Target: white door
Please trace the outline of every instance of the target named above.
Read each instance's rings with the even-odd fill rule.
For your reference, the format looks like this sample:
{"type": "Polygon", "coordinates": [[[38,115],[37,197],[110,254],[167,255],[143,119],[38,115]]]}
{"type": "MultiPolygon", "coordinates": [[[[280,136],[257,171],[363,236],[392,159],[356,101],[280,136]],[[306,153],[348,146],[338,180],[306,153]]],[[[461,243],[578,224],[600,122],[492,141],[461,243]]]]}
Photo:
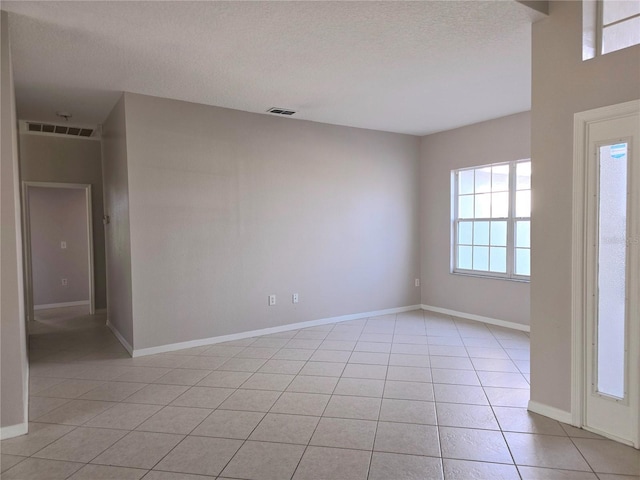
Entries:
{"type": "Polygon", "coordinates": [[[584,349],[585,355],[583,424],[584,428],[640,448],[639,430],[640,394],[640,299],[640,253],[640,118],[637,111],[587,124],[586,162],[585,269],[584,349]]]}

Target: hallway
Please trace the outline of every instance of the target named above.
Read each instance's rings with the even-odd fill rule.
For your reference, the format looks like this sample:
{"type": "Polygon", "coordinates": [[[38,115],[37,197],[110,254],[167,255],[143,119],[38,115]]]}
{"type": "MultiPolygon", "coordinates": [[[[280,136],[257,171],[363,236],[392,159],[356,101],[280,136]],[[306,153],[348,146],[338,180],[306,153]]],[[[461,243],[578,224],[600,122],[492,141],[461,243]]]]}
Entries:
{"type": "Polygon", "coordinates": [[[327,325],[145,357],[130,358],[104,324],[105,315],[88,315],[80,308],[40,311],[30,328],[30,434],[1,442],[3,479],[88,479],[203,480],[207,478],[263,480],[307,479],[384,480],[407,478],[460,480],[485,479],[639,480],[640,452],[567,425],[527,412],[529,340],[525,333],[421,311],[327,325]]]}

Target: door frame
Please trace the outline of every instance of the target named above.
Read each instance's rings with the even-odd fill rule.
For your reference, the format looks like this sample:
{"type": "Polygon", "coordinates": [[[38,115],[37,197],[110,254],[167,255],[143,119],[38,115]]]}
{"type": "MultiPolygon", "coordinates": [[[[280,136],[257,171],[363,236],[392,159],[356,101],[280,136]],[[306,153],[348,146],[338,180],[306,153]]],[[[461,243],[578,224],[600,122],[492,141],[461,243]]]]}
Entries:
{"type": "MultiPolygon", "coordinates": [[[[588,219],[588,176],[589,124],[635,115],[640,111],[640,100],[632,101],[577,113],[574,116],[573,179],[572,250],[572,335],[571,350],[572,354],[571,369],[571,410],[572,424],[580,428],[585,426],[585,405],[588,385],[585,378],[587,351],[585,347],[587,331],[586,326],[588,312],[587,303],[589,260],[587,256],[587,243],[591,237],[588,219]]],[[[637,443],[640,432],[640,413],[635,412],[633,422],[638,428],[635,447],[640,447],[637,443]]],[[[636,390],[636,398],[640,387],[637,383],[629,385],[636,390]]],[[[628,440],[612,438],[617,441],[629,444],[628,440]]],[[[630,357],[630,363],[635,360],[630,357]]],[[[605,432],[595,432],[604,435],[605,432]]]]}
{"type": "Polygon", "coordinates": [[[28,192],[30,187],[49,188],[80,189],[85,191],[85,204],[87,215],[88,259],[89,289],[89,301],[90,315],[95,313],[94,259],[92,213],[92,184],[61,183],[49,182],[22,181],[23,227],[23,234],[25,301],[26,321],[34,320],[33,285],[30,214],[29,197],[28,192]]]}

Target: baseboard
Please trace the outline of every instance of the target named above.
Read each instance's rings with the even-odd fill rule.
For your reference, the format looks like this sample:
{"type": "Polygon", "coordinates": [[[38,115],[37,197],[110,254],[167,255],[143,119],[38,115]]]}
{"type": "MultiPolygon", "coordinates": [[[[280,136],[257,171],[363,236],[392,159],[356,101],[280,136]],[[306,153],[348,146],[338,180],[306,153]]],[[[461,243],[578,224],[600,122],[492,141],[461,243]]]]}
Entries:
{"type": "Polygon", "coordinates": [[[67,302],[48,304],[34,305],[34,310],[41,310],[57,308],[88,305],[90,304],[90,300],[85,300],[81,301],[67,302]]]}
{"type": "Polygon", "coordinates": [[[111,324],[107,319],[106,325],[112,332],[114,335],[131,356],[135,356],[133,348],[122,335],[113,324],[111,324]]]}
{"type": "Polygon", "coordinates": [[[407,312],[420,309],[420,305],[415,305],[375,311],[332,317],[284,325],[220,336],[170,344],[154,347],[133,350],[132,356],[137,357],[169,352],[179,350],[243,339],[257,336],[278,333],[293,330],[365,318],[376,316],[407,312]]]}
{"type": "Polygon", "coordinates": [[[15,425],[3,427],[0,428],[0,439],[3,440],[19,436],[24,435],[28,433],[28,425],[26,422],[15,425]]]}
{"type": "Polygon", "coordinates": [[[530,332],[530,326],[512,322],[468,313],[422,304],[421,309],[457,317],[503,327],[526,332],[530,332]]]}
{"type": "Polygon", "coordinates": [[[528,404],[528,410],[534,413],[536,413],[553,419],[570,425],[572,424],[572,417],[571,413],[566,411],[530,400],[528,404]]]}

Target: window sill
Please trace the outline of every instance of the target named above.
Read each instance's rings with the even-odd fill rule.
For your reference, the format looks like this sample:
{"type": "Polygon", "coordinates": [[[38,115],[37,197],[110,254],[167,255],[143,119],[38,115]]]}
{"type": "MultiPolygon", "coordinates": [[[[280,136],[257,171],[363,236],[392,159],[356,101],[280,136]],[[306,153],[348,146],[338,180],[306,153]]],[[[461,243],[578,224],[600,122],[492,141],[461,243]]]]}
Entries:
{"type": "Polygon", "coordinates": [[[500,276],[486,275],[478,273],[465,272],[455,271],[451,271],[450,274],[460,276],[477,278],[482,279],[498,280],[511,282],[524,283],[530,283],[530,278],[524,278],[520,277],[514,278],[504,277],[500,276]]]}

